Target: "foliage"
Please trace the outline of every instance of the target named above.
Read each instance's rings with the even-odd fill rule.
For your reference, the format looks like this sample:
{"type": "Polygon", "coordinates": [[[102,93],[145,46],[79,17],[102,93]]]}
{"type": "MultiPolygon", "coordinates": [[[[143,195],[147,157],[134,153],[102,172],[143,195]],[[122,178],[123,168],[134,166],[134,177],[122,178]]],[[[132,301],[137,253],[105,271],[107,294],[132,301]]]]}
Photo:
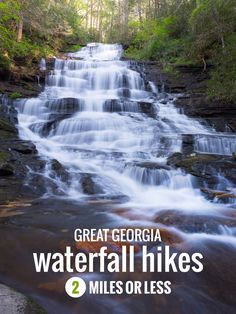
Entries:
{"type": "Polygon", "coordinates": [[[0,66],[9,69],[17,58],[25,58],[29,63],[41,57],[55,54],[57,50],[68,51],[77,51],[80,47],[90,41],[118,42],[123,43],[126,49],[126,56],[130,58],[155,60],[159,61],[167,72],[173,71],[174,65],[179,64],[187,64],[202,63],[204,71],[208,69],[208,64],[212,65],[208,87],[208,94],[212,98],[236,100],[235,89],[235,72],[236,62],[235,57],[236,23],[235,15],[236,9],[236,0],[103,0],[6,0],[0,2],[0,66]]]}
{"type": "Polygon", "coordinates": [[[148,59],[153,60],[166,61],[179,55],[180,51],[183,49],[184,41],[180,38],[176,38],[172,36],[173,26],[176,22],[176,18],[172,16],[158,20],[153,20],[147,21],[143,24],[143,28],[138,32],[133,40],[132,44],[127,51],[127,56],[131,56],[134,54],[136,58],[141,59],[148,59]]]}
{"type": "Polygon", "coordinates": [[[211,73],[211,77],[208,83],[208,93],[210,98],[221,99],[227,101],[236,101],[236,53],[235,55],[236,47],[236,36],[232,39],[233,45],[228,45],[223,55],[218,53],[215,59],[215,66],[211,73]]]}
{"type": "Polygon", "coordinates": [[[14,100],[23,96],[20,94],[22,93],[14,92],[10,94],[9,97],[10,99],[14,100]]]}
{"type": "Polygon", "coordinates": [[[155,17],[150,12],[141,25],[136,25],[136,31],[134,31],[135,23],[131,22],[133,36],[131,40],[131,44],[129,48],[126,52],[126,56],[130,58],[141,59],[159,60],[167,72],[171,72],[176,64],[192,64],[202,62],[204,72],[209,65],[213,65],[213,70],[209,71],[211,77],[208,83],[208,91],[209,97],[226,100],[236,101],[236,58],[235,54],[236,30],[236,20],[235,18],[236,6],[235,0],[183,0],[181,1],[159,1],[159,7],[155,17]]]}
{"type": "Polygon", "coordinates": [[[61,0],[57,1],[47,0],[8,0],[0,2],[0,56],[0,66],[7,68],[13,63],[15,59],[19,57],[24,58],[30,63],[32,60],[47,56],[54,55],[56,50],[59,50],[68,37],[73,37],[73,41],[77,44],[82,36],[85,32],[81,25],[81,17],[77,9],[77,1],[73,0],[61,0]]]}

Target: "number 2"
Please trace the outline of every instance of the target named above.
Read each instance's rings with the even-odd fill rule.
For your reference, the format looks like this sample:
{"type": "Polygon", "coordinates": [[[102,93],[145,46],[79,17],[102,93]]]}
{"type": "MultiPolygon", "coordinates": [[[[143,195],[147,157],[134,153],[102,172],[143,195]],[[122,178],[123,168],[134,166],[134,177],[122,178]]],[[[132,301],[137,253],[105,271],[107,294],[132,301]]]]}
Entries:
{"type": "Polygon", "coordinates": [[[79,282],[77,281],[73,281],[72,286],[73,287],[74,287],[72,291],[73,294],[79,294],[79,289],[78,291],[79,286],[79,282]]]}

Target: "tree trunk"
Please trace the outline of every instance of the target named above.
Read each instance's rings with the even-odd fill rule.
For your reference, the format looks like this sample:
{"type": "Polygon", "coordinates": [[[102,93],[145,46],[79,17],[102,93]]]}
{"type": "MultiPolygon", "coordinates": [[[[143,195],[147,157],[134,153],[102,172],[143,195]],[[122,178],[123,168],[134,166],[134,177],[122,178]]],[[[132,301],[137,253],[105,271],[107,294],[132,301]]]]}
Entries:
{"type": "Polygon", "coordinates": [[[18,24],[17,35],[17,42],[21,42],[22,41],[23,33],[23,21],[22,17],[21,17],[18,24]]]}
{"type": "Polygon", "coordinates": [[[126,42],[128,38],[128,27],[129,11],[129,0],[125,0],[124,2],[123,11],[124,16],[123,25],[123,40],[126,42]]]}
{"type": "Polygon", "coordinates": [[[207,65],[204,57],[202,57],[203,65],[204,65],[203,72],[205,72],[207,68],[207,65]]]}
{"type": "Polygon", "coordinates": [[[141,0],[138,0],[138,9],[139,21],[141,25],[142,23],[142,13],[141,0]]]}

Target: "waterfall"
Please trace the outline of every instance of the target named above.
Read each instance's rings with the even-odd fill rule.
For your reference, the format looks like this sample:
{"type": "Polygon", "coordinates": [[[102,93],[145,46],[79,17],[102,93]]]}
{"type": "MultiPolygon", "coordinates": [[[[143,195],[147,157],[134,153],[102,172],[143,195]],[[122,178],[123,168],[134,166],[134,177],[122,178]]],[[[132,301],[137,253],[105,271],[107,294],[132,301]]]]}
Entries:
{"type": "MultiPolygon", "coordinates": [[[[47,76],[45,90],[36,98],[17,101],[20,134],[21,138],[31,140],[35,143],[41,156],[58,160],[69,171],[70,179],[64,191],[65,196],[77,199],[86,198],[82,184],[84,177],[89,178],[97,187],[97,196],[111,198],[125,196],[129,204],[136,207],[162,209],[203,210],[217,206],[205,200],[199,191],[195,186],[193,177],[166,165],[167,158],[172,153],[181,151],[182,143],[182,134],[204,134],[208,135],[212,132],[196,120],[190,119],[173,106],[173,97],[161,103],[161,94],[152,82],[146,83],[141,69],[127,61],[121,61],[122,49],[120,45],[109,45],[92,43],[75,53],[70,53],[67,60],[56,59],[54,71],[47,76]]],[[[206,141],[206,137],[196,137],[195,147],[197,151],[214,152],[212,146],[216,147],[216,153],[222,153],[229,154],[234,144],[224,139],[216,145],[213,138],[211,144],[206,141]]]]}
{"type": "Polygon", "coordinates": [[[234,151],[235,153],[236,149],[236,137],[232,135],[222,135],[216,134],[218,135],[196,135],[195,138],[195,149],[197,152],[206,153],[212,154],[227,155],[231,156],[234,151]]]}

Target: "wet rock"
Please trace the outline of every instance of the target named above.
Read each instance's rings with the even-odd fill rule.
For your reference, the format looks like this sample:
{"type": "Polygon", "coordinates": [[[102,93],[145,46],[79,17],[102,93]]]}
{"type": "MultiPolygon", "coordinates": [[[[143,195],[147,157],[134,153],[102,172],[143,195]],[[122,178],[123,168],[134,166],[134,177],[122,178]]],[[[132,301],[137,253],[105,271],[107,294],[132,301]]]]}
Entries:
{"type": "Polygon", "coordinates": [[[124,74],[122,77],[122,87],[127,88],[131,87],[129,85],[129,79],[127,74],[124,74]]]}
{"type": "Polygon", "coordinates": [[[105,102],[103,109],[108,112],[141,112],[151,117],[155,117],[156,110],[155,109],[153,105],[153,103],[147,102],[138,102],[126,100],[114,99],[110,99],[105,102]]]}
{"type": "Polygon", "coordinates": [[[219,200],[224,200],[228,201],[230,199],[236,199],[236,194],[232,192],[226,191],[221,191],[213,190],[206,188],[202,188],[201,191],[207,195],[210,199],[214,199],[217,198],[219,200]]]}
{"type": "Polygon", "coordinates": [[[183,154],[188,155],[193,153],[194,151],[194,136],[191,134],[185,134],[183,135],[182,136],[182,150],[183,154]]]}
{"type": "Polygon", "coordinates": [[[50,100],[46,102],[45,106],[49,108],[52,112],[53,111],[60,113],[67,113],[67,114],[76,112],[80,110],[82,110],[81,109],[83,105],[81,100],[74,98],[62,98],[60,99],[50,100]]]}
{"type": "Polygon", "coordinates": [[[3,118],[8,122],[13,125],[16,125],[18,121],[17,116],[17,112],[15,108],[12,100],[7,99],[7,97],[3,95],[4,96],[0,96],[0,114],[1,118],[3,118]]]}
{"type": "Polygon", "coordinates": [[[176,152],[174,153],[168,157],[167,161],[167,165],[174,166],[178,165],[178,164],[184,157],[184,155],[183,154],[179,152],[176,152]]]}
{"type": "Polygon", "coordinates": [[[45,313],[46,314],[46,312],[42,307],[37,304],[31,299],[20,293],[2,284],[0,284],[0,312],[6,314],[41,314],[45,313]]]}
{"type": "Polygon", "coordinates": [[[12,166],[8,163],[1,163],[0,161],[0,176],[10,176],[14,174],[14,170],[12,166]]]}
{"type": "Polygon", "coordinates": [[[196,214],[192,215],[186,214],[173,210],[165,210],[167,211],[162,211],[157,214],[155,218],[155,222],[168,226],[172,226],[181,230],[181,231],[193,233],[209,233],[218,234],[220,231],[220,226],[235,227],[236,225],[235,219],[232,219],[228,217],[211,216],[210,214],[206,220],[206,215],[196,214]]]}
{"type": "Polygon", "coordinates": [[[7,140],[17,138],[18,134],[18,131],[16,127],[17,119],[17,115],[16,111],[13,107],[13,106],[12,102],[8,100],[5,96],[1,96],[0,99],[0,140],[4,141],[7,140]]]}
{"type": "Polygon", "coordinates": [[[137,167],[144,168],[152,170],[158,170],[160,169],[169,170],[172,168],[170,167],[160,163],[152,162],[140,162],[135,164],[137,167]]]}
{"type": "Polygon", "coordinates": [[[152,221],[153,217],[144,213],[144,212],[141,213],[140,211],[132,210],[125,208],[116,208],[112,210],[112,213],[119,216],[132,221],[152,221]]]}
{"type": "Polygon", "coordinates": [[[122,88],[118,90],[118,96],[124,98],[130,98],[131,97],[131,93],[129,89],[127,88],[122,88]]]}
{"type": "Polygon", "coordinates": [[[110,100],[106,100],[103,106],[104,111],[111,112],[137,112],[139,111],[139,107],[137,103],[133,101],[116,99],[108,99],[110,100]]]}
{"type": "Polygon", "coordinates": [[[106,100],[103,107],[104,111],[111,112],[119,112],[123,111],[122,108],[123,110],[122,106],[123,108],[121,101],[118,99],[108,99],[110,100],[106,100]]]}
{"type": "Polygon", "coordinates": [[[120,194],[122,195],[99,195],[93,196],[88,199],[88,203],[91,204],[106,204],[110,203],[115,204],[126,203],[131,200],[130,199],[127,195],[120,194]]]}
{"type": "Polygon", "coordinates": [[[233,120],[232,121],[231,119],[227,121],[227,124],[230,129],[232,132],[236,132],[236,123],[235,119],[233,120]]]}
{"type": "Polygon", "coordinates": [[[2,131],[11,133],[16,134],[17,134],[17,130],[15,126],[14,126],[5,119],[1,118],[0,119],[0,132],[2,131]]]}
{"type": "Polygon", "coordinates": [[[14,150],[22,154],[28,155],[29,154],[36,154],[37,152],[36,146],[31,142],[29,141],[25,141],[17,140],[19,141],[14,141],[11,146],[11,150],[14,150]]]}
{"type": "Polygon", "coordinates": [[[167,100],[161,100],[160,103],[166,105],[167,104],[167,100]]]}
{"type": "Polygon", "coordinates": [[[227,103],[216,101],[211,101],[206,98],[206,96],[202,95],[189,95],[189,97],[179,98],[175,101],[175,105],[184,109],[184,113],[192,117],[203,117],[207,118],[212,117],[221,117],[222,119],[222,115],[225,117],[229,117],[233,115],[235,116],[236,115],[236,111],[235,104],[231,103],[227,103]]]}
{"type": "Polygon", "coordinates": [[[141,112],[142,112],[153,118],[157,117],[156,116],[156,112],[155,109],[153,105],[153,103],[145,102],[138,102],[138,104],[140,108],[141,112]]]}
{"type": "Polygon", "coordinates": [[[235,160],[236,162],[236,152],[233,152],[232,154],[233,160],[235,160]]]}
{"type": "Polygon", "coordinates": [[[184,240],[178,232],[165,228],[161,227],[162,228],[159,228],[161,236],[162,242],[167,245],[174,246],[182,243],[184,240]]]}
{"type": "Polygon", "coordinates": [[[8,176],[12,176],[14,174],[14,170],[11,164],[10,163],[10,154],[7,152],[1,150],[0,153],[0,177],[8,176]]]}
{"type": "Polygon", "coordinates": [[[52,129],[53,130],[54,130],[56,126],[56,124],[54,120],[44,123],[44,122],[35,123],[30,126],[30,130],[34,132],[37,130],[37,131],[40,135],[44,137],[48,136],[52,129]]]}
{"type": "Polygon", "coordinates": [[[35,145],[28,141],[19,140],[16,126],[17,120],[15,115],[16,113],[12,106],[13,106],[12,101],[9,101],[6,97],[2,97],[0,103],[1,122],[0,123],[0,203],[4,203],[9,201],[13,201],[17,199],[31,197],[38,197],[45,193],[45,183],[41,179],[41,174],[45,168],[45,162],[37,155],[37,151],[35,145]],[[34,173],[34,180],[30,181],[31,173],[34,173]]]}
{"type": "Polygon", "coordinates": [[[208,64],[207,70],[203,72],[203,67],[201,64],[197,65],[190,65],[174,66],[173,73],[165,73],[159,63],[146,62],[145,65],[147,79],[153,81],[160,88],[164,87],[165,92],[181,93],[175,101],[175,105],[183,110],[186,115],[199,118],[206,118],[211,125],[216,128],[216,130],[220,132],[225,131],[225,124],[229,127],[232,132],[236,132],[236,125],[235,121],[236,113],[236,108],[235,103],[215,100],[210,100],[207,95],[207,81],[210,77],[210,72],[211,68],[208,64]]]}
{"type": "MultiPolygon", "coordinates": [[[[225,132],[229,131],[230,127],[229,128],[229,123],[228,119],[223,117],[224,118],[216,117],[205,118],[206,124],[205,122],[206,126],[209,126],[213,128],[218,132],[225,132]]],[[[236,130],[235,131],[236,133],[236,130]]]]}
{"type": "Polygon", "coordinates": [[[189,173],[199,179],[198,183],[201,185],[206,183],[208,187],[213,188],[216,186],[219,181],[219,175],[226,177],[230,181],[235,184],[236,182],[236,162],[231,158],[226,157],[217,155],[197,154],[193,154],[189,156],[184,155],[179,153],[175,153],[169,157],[167,164],[183,169],[187,173],[189,173]]]}
{"type": "Polygon", "coordinates": [[[57,129],[56,128],[61,121],[70,117],[72,115],[68,114],[51,114],[49,117],[49,121],[45,122],[41,122],[32,124],[30,127],[31,131],[39,133],[41,136],[45,137],[49,135],[51,131],[52,132],[53,132],[57,129]]]}
{"type": "Polygon", "coordinates": [[[96,194],[100,194],[104,192],[103,191],[93,179],[91,174],[83,173],[81,173],[80,176],[80,182],[83,192],[84,193],[90,195],[96,194]]]}
{"type": "Polygon", "coordinates": [[[55,159],[54,158],[51,162],[51,169],[55,172],[56,176],[63,180],[64,182],[68,182],[69,180],[69,174],[65,169],[61,163],[55,159]]]}

